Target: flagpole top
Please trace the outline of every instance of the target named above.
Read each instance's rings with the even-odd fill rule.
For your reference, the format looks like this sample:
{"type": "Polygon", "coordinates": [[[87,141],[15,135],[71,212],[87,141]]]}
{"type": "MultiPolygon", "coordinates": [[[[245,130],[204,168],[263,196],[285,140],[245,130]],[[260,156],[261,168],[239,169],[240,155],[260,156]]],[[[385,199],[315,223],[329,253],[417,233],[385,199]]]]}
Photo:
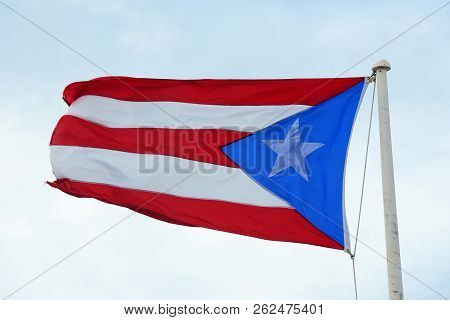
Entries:
{"type": "Polygon", "coordinates": [[[390,64],[386,59],[383,59],[377,62],[372,66],[372,70],[375,71],[380,70],[378,69],[383,69],[387,71],[389,71],[391,69],[391,65],[390,64]]]}

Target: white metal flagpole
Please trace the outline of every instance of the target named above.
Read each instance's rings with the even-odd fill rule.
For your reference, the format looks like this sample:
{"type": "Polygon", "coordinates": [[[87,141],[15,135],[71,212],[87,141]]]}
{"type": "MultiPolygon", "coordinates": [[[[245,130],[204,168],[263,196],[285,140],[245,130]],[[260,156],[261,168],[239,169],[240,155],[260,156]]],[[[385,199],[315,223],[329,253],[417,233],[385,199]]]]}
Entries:
{"type": "Polygon", "coordinates": [[[387,73],[391,68],[389,62],[383,59],[374,64],[372,69],[376,74],[376,79],[378,98],[379,120],[380,142],[382,177],[384,208],[385,234],[388,278],[389,298],[392,300],[399,300],[403,299],[403,290],[399,239],[396,204],[392,150],[388,94],[387,83],[387,73]]]}

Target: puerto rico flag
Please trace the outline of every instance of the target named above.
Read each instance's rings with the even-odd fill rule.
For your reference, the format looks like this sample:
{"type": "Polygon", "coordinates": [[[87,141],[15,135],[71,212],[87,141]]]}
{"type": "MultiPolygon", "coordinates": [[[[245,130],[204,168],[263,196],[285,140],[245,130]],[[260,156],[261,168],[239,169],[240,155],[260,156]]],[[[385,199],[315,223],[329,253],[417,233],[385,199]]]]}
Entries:
{"type": "Polygon", "coordinates": [[[350,249],[344,205],[344,182],[347,151],[353,124],[366,84],[365,78],[259,80],[184,80],[142,79],[123,77],[105,77],[71,84],[64,89],[64,100],[69,106],[68,111],[58,122],[51,138],[51,161],[56,180],[48,184],[72,196],[90,198],[125,207],[150,217],[171,223],[193,227],[201,227],[270,240],[303,243],[337,249],[350,249]]]}

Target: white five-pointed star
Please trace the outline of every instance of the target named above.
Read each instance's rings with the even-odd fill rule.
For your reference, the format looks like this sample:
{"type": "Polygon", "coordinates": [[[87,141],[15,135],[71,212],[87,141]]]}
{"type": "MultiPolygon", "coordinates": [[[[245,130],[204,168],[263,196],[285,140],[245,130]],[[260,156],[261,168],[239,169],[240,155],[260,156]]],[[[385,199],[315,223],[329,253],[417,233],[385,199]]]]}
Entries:
{"type": "Polygon", "coordinates": [[[302,142],[300,139],[300,133],[299,120],[297,119],[289,130],[284,140],[263,140],[264,143],[277,153],[277,158],[273,166],[269,175],[269,178],[286,169],[292,167],[307,181],[309,181],[305,158],[313,152],[325,144],[319,143],[314,143],[302,142]]]}

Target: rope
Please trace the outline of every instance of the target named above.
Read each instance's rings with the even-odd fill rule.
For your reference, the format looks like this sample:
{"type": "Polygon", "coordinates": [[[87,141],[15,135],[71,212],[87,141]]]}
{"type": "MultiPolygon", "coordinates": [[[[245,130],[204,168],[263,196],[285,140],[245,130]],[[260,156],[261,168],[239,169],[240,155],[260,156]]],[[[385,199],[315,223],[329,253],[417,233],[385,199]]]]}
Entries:
{"type": "Polygon", "coordinates": [[[355,300],[358,300],[358,296],[357,283],[356,274],[355,263],[355,259],[354,255],[351,254],[352,267],[353,271],[354,288],[355,294],[355,300]]]}
{"type": "Polygon", "coordinates": [[[373,117],[374,101],[376,86],[376,82],[373,74],[369,79],[374,79],[374,83],[372,97],[370,113],[368,133],[367,136],[365,152],[365,158],[363,170],[363,174],[361,190],[358,217],[356,234],[355,239],[355,244],[354,248],[353,253],[349,252],[352,263],[353,276],[354,284],[355,295],[355,299],[358,300],[357,279],[356,274],[355,261],[356,253],[358,242],[360,226],[361,219],[362,207],[364,196],[365,184],[367,167],[369,146],[370,144],[371,130],[373,117]]]}

